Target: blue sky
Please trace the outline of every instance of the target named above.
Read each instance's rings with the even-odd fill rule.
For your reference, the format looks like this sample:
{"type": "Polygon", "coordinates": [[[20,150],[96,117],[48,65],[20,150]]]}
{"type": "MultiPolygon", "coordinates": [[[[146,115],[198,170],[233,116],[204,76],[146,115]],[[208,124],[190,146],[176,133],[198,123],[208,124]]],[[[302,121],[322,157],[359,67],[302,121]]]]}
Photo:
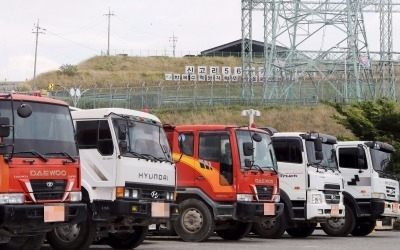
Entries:
{"type": "MultiPolygon", "coordinates": [[[[36,37],[34,32],[38,21],[43,33],[39,34],[37,54],[36,75],[51,70],[57,70],[61,65],[68,64],[75,65],[89,58],[106,52],[108,44],[108,10],[113,14],[110,19],[110,54],[116,54],[125,53],[131,55],[160,55],[167,54],[172,55],[173,47],[172,37],[176,36],[175,51],[177,56],[188,54],[196,54],[203,50],[236,40],[241,38],[241,0],[147,0],[143,1],[133,0],[70,0],[66,1],[52,0],[37,0],[33,1],[19,0],[12,1],[2,1],[0,13],[0,81],[21,81],[32,79],[34,66],[36,37]]],[[[370,50],[379,51],[379,20],[375,14],[373,18],[366,18],[367,34],[370,39],[370,50]]],[[[254,17],[257,24],[253,24],[253,39],[262,41],[263,37],[262,11],[254,17]]],[[[393,38],[395,51],[400,51],[397,32],[393,38]]],[[[395,26],[397,16],[393,22],[393,29],[396,33],[399,28],[395,26]]]]}

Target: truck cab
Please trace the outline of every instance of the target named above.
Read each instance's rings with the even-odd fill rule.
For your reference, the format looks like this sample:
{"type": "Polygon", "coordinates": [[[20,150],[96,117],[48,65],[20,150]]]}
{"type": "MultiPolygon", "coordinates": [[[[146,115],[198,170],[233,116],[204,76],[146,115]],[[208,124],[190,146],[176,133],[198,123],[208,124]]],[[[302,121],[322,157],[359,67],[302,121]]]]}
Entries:
{"type": "Polygon", "coordinates": [[[269,134],[265,131],[253,128],[222,125],[184,125],[176,126],[164,125],[168,140],[173,152],[173,156],[177,169],[177,203],[179,204],[180,216],[174,223],[174,228],[180,237],[186,241],[195,241],[199,242],[207,240],[214,231],[224,240],[237,240],[246,236],[249,232],[253,222],[263,219],[279,217],[283,211],[283,204],[279,203],[279,185],[276,161],[269,134]]]}
{"type": "Polygon", "coordinates": [[[318,222],[319,223],[325,223],[330,218],[343,218],[345,212],[342,195],[343,187],[343,179],[338,169],[334,147],[337,142],[336,138],[330,135],[313,132],[276,132],[271,137],[278,164],[280,183],[281,202],[285,204],[285,210],[283,216],[277,220],[269,220],[254,224],[253,231],[257,234],[266,238],[280,238],[285,230],[291,237],[306,237],[312,234],[318,222]]]}
{"type": "Polygon", "coordinates": [[[344,179],[344,200],[346,208],[346,217],[342,219],[331,220],[322,228],[327,234],[335,236],[346,236],[349,234],[356,236],[364,236],[370,234],[375,227],[376,219],[391,218],[400,218],[399,205],[399,175],[394,172],[394,163],[391,157],[394,150],[393,146],[387,143],[376,141],[340,141],[336,147],[336,151],[339,163],[339,168],[344,179]]]}

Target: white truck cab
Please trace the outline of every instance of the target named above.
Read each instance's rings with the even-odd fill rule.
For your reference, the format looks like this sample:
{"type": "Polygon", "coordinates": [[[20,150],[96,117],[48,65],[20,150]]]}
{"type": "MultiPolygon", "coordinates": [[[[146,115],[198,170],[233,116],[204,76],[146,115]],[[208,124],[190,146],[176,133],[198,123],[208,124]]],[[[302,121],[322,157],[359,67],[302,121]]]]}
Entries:
{"type": "Polygon", "coordinates": [[[395,174],[391,155],[394,151],[394,147],[387,143],[376,141],[340,141],[336,147],[336,151],[339,163],[339,168],[345,181],[344,192],[344,200],[346,208],[346,218],[331,220],[321,227],[327,234],[335,236],[346,236],[349,234],[356,236],[364,236],[369,234],[373,231],[377,219],[390,218],[400,218],[399,205],[399,176],[395,174]]]}
{"type": "Polygon", "coordinates": [[[343,185],[343,179],[338,169],[334,147],[337,141],[334,136],[313,132],[277,132],[271,137],[278,165],[281,203],[284,202],[284,212],[280,220],[272,221],[264,221],[253,226],[253,231],[263,237],[268,238],[279,238],[284,231],[293,237],[306,237],[311,235],[318,223],[324,223],[331,218],[340,218],[344,217],[345,210],[342,197],[343,185]]]}
{"type": "Polygon", "coordinates": [[[83,249],[96,238],[103,238],[106,243],[114,248],[133,248],[141,244],[147,235],[148,225],[155,223],[165,223],[178,218],[178,207],[174,202],[176,186],[176,176],[175,165],[172,160],[171,151],[160,120],[154,115],[144,112],[134,110],[117,108],[100,108],[102,109],[79,110],[71,112],[75,126],[77,143],[79,149],[82,171],[82,188],[83,198],[87,203],[90,211],[84,224],[68,228],[57,228],[50,239],[57,249],[83,249]]]}

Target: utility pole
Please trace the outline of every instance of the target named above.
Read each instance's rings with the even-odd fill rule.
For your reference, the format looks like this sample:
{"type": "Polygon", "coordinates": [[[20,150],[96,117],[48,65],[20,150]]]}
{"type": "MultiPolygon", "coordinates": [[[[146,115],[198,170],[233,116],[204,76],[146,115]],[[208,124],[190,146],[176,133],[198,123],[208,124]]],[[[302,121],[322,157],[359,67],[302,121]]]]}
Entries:
{"type": "Polygon", "coordinates": [[[40,27],[39,24],[39,18],[38,21],[36,25],[34,23],[34,26],[35,30],[31,32],[36,34],[36,41],[35,50],[34,67],[33,84],[33,89],[35,92],[36,88],[36,72],[37,56],[38,40],[39,34],[44,34],[44,32],[42,32],[47,30],[45,29],[40,27]]]}
{"type": "Polygon", "coordinates": [[[116,15],[110,12],[110,7],[109,10],[108,14],[103,14],[106,16],[108,16],[108,43],[107,52],[107,56],[111,55],[109,54],[110,50],[110,18],[111,16],[115,16],[116,15]]]}
{"type": "Polygon", "coordinates": [[[171,36],[169,41],[171,42],[172,40],[173,55],[174,58],[175,56],[175,51],[177,39],[179,37],[175,37],[174,34],[174,32],[172,38],[171,36]]]}

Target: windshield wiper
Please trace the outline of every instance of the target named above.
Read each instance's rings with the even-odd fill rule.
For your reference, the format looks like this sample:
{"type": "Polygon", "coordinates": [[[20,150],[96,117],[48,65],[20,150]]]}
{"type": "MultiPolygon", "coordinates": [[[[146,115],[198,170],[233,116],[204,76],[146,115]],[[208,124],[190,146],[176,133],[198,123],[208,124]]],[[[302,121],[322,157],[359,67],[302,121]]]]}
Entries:
{"type": "Polygon", "coordinates": [[[278,171],[272,166],[266,166],[267,168],[271,170],[276,174],[278,174],[278,171]]]}
{"type": "Polygon", "coordinates": [[[20,154],[29,153],[35,156],[39,156],[41,158],[45,161],[47,162],[49,159],[43,155],[38,152],[34,150],[28,150],[30,151],[26,151],[14,152],[14,154],[20,154]]]}
{"type": "Polygon", "coordinates": [[[327,171],[326,167],[325,167],[319,163],[317,162],[311,162],[306,164],[308,165],[306,166],[311,166],[317,168],[317,173],[319,169],[320,168],[321,168],[325,170],[326,171],[327,171]]]}
{"type": "Polygon", "coordinates": [[[76,162],[77,160],[69,154],[66,152],[53,152],[49,153],[45,153],[45,155],[56,155],[60,154],[61,155],[66,156],[70,159],[71,159],[72,162],[76,162]]]}
{"type": "Polygon", "coordinates": [[[146,154],[142,154],[132,151],[128,151],[121,154],[122,155],[130,154],[137,158],[142,159],[149,160],[153,160],[146,154]]]}

